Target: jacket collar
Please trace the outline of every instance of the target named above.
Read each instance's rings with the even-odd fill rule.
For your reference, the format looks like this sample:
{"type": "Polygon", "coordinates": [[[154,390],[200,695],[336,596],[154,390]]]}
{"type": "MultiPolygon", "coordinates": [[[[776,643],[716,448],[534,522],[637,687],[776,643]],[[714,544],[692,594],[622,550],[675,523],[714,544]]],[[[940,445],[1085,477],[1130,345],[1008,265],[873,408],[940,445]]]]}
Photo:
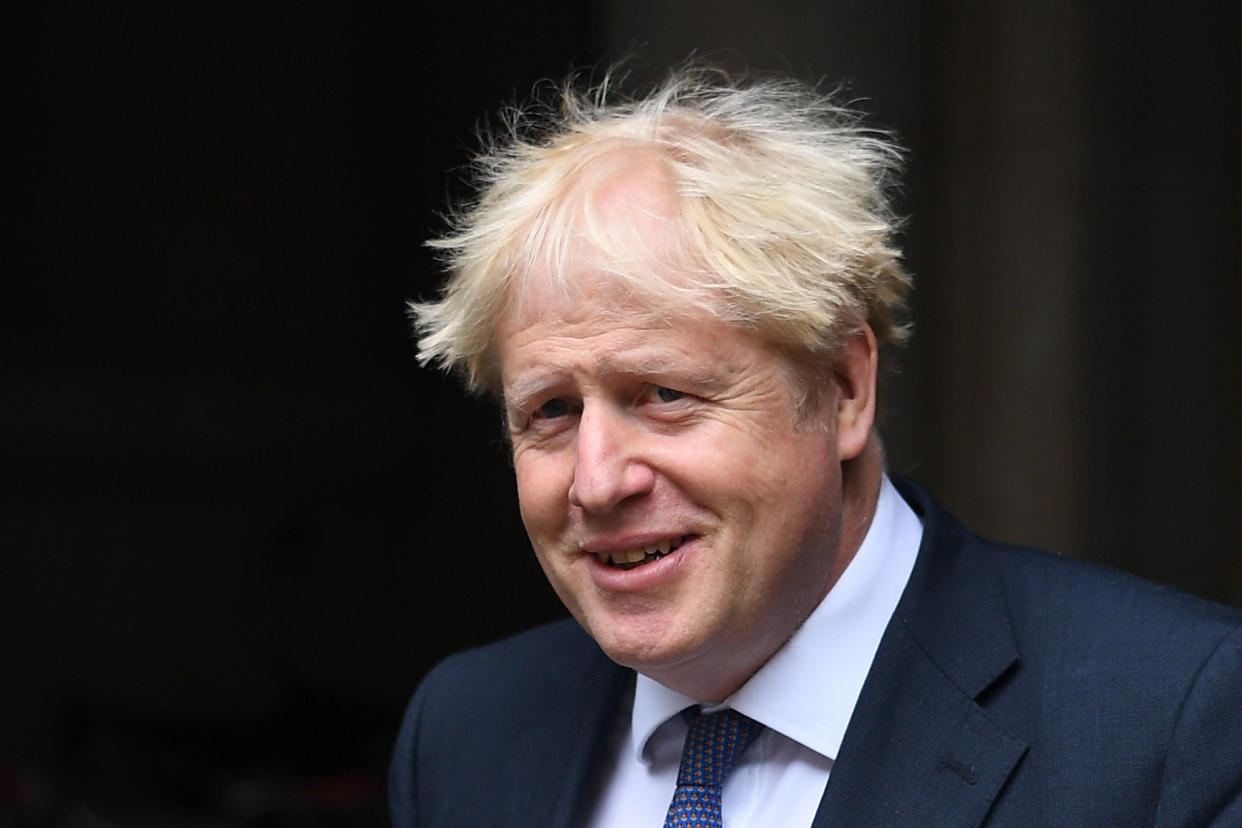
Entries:
{"type": "Polygon", "coordinates": [[[985,556],[971,550],[979,542],[936,505],[922,488],[898,481],[898,489],[924,521],[924,535],[915,569],[884,635],[849,726],[813,826],[923,824],[955,828],[979,825],[1028,746],[996,725],[978,704],[981,695],[1020,660],[999,574],[985,556]]]}

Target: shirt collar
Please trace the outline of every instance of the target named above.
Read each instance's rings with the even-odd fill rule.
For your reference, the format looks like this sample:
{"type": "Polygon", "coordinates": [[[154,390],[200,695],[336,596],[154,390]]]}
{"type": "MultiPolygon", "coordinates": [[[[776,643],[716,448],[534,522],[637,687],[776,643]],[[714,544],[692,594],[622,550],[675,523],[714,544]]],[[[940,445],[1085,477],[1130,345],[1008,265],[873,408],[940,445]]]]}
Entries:
{"type": "MultiPolygon", "coordinates": [[[[870,527],[855,556],[832,589],[793,636],[740,688],[720,706],[732,708],[831,759],[835,758],[882,635],[908,581],[921,540],[922,524],[885,475],[870,527]]],[[[637,760],[644,761],[644,749],[650,737],[665,721],[696,701],[639,674],[636,681],[630,731],[631,747],[637,760]]]]}

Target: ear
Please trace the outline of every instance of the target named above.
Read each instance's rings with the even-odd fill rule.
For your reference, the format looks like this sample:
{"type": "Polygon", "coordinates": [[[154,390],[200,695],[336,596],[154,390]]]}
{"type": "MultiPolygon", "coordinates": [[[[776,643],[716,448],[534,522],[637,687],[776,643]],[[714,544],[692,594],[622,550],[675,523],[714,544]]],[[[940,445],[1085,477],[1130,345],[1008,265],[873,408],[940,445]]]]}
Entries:
{"type": "Polygon", "coordinates": [[[843,342],[834,371],[834,380],[838,386],[835,404],[837,449],[841,460],[852,460],[862,452],[869,438],[875,422],[877,394],[878,348],[874,331],[865,322],[843,342]]]}

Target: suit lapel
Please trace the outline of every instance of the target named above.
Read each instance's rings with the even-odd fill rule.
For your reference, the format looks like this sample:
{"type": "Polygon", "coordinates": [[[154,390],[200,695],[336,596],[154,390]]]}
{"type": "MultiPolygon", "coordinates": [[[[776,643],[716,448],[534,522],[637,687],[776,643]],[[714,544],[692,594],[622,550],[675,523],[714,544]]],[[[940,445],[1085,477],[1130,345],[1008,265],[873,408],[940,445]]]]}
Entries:
{"type": "Polygon", "coordinates": [[[1018,654],[998,574],[985,559],[963,554],[972,539],[921,490],[901,485],[902,493],[924,520],[924,538],[914,572],[884,636],[850,722],[813,827],[844,826],[936,825],[940,828],[978,826],[1026,750],[1026,744],[993,723],[978,702],[982,694],[1018,662],[1018,654]]]}
{"type": "Polygon", "coordinates": [[[499,824],[545,828],[573,828],[581,824],[597,773],[602,746],[614,722],[620,698],[632,678],[632,672],[618,666],[601,654],[599,664],[579,682],[565,686],[565,691],[549,699],[543,716],[510,745],[506,745],[504,784],[513,786],[508,800],[512,808],[508,819],[499,824]]]}

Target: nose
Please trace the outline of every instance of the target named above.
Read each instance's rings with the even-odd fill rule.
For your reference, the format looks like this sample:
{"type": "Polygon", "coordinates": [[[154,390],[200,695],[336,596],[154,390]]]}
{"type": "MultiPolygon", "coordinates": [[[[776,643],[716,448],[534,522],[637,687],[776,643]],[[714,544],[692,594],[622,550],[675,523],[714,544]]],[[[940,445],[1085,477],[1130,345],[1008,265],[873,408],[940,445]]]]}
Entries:
{"type": "Polygon", "coordinates": [[[585,405],[579,419],[576,440],[576,462],[569,494],[571,504],[593,514],[607,513],[630,498],[650,492],[654,483],[654,473],[650,466],[640,460],[637,452],[640,436],[637,424],[632,423],[624,412],[612,409],[605,404],[585,405]]]}

